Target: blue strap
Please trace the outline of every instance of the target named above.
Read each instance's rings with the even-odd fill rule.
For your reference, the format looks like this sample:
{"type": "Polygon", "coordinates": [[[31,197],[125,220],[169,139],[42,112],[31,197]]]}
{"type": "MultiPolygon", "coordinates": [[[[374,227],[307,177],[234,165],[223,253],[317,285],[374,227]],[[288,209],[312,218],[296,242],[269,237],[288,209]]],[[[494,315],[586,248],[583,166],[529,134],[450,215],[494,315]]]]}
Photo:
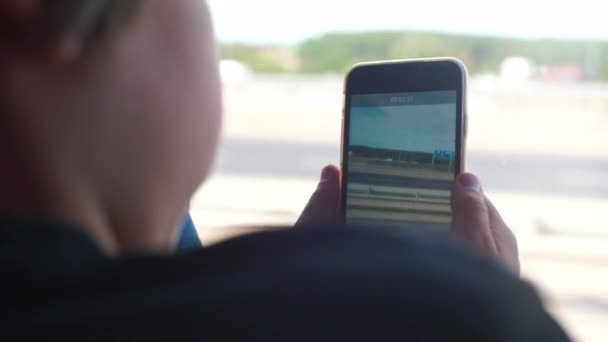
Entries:
{"type": "Polygon", "coordinates": [[[199,237],[194,224],[190,215],[191,214],[187,214],[182,226],[180,235],[176,251],[178,253],[186,252],[193,249],[201,248],[202,244],[199,237]]]}

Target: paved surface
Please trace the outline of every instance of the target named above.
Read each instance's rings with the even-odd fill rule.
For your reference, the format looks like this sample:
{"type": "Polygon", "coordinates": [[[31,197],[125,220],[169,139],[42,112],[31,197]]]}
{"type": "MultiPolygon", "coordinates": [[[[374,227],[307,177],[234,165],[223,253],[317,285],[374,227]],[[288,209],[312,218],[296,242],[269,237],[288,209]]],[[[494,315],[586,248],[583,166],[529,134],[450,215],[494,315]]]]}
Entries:
{"type": "MultiPolygon", "coordinates": [[[[493,191],[593,197],[608,198],[608,157],[579,157],[550,155],[468,150],[466,168],[480,175],[484,183],[484,187],[493,191]]],[[[223,141],[219,153],[220,157],[217,166],[217,172],[221,174],[292,178],[316,178],[322,166],[329,163],[339,164],[339,144],[304,142],[280,142],[269,140],[250,138],[228,138],[223,141]]]]}
{"type": "Polygon", "coordinates": [[[349,161],[349,173],[367,173],[388,176],[395,176],[416,178],[425,179],[451,181],[453,177],[453,171],[433,169],[430,165],[411,164],[398,161],[383,161],[358,157],[351,157],[349,161]]]}
{"type": "Polygon", "coordinates": [[[393,187],[424,188],[422,189],[451,189],[452,182],[448,181],[434,180],[399,176],[389,176],[365,173],[351,173],[348,177],[350,183],[374,185],[393,187]]]}
{"type": "MultiPolygon", "coordinates": [[[[608,128],[608,84],[535,84],[521,85],[514,88],[504,87],[499,83],[472,79],[469,85],[469,134],[467,145],[470,150],[497,151],[519,154],[524,153],[563,156],[608,156],[608,140],[605,133],[608,128]]],[[[248,137],[288,141],[322,142],[339,144],[343,81],[341,75],[312,76],[291,75],[287,76],[267,76],[257,77],[227,87],[225,93],[226,110],[225,131],[226,136],[237,138],[248,137]]]]}

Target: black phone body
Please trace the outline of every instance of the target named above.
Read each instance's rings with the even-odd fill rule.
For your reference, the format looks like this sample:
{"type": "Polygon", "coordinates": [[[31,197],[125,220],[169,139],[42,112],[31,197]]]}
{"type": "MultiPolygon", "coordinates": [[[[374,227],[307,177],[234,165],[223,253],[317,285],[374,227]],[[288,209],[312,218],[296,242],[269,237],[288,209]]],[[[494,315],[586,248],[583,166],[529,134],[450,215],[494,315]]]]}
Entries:
{"type": "Polygon", "coordinates": [[[345,79],[342,134],[341,169],[341,193],[340,210],[345,223],[351,225],[381,226],[448,231],[451,221],[450,195],[454,177],[463,171],[466,130],[466,99],[467,71],[463,63],[453,58],[432,58],[424,59],[372,62],[357,64],[350,70],[345,79]]]}

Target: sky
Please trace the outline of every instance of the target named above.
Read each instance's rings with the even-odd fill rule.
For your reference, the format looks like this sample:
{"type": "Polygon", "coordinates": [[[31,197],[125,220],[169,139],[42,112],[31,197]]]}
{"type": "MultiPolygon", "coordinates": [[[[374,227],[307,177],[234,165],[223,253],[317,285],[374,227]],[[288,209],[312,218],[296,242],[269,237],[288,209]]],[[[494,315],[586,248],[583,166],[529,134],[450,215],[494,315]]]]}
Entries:
{"type": "Polygon", "coordinates": [[[527,38],[608,39],[607,11],[602,0],[553,1],[539,0],[426,0],[413,1],[403,0],[234,0],[208,0],[214,20],[216,34],[222,42],[242,42],[262,44],[291,44],[332,31],[403,30],[426,30],[443,32],[485,34],[527,38]]]}
{"type": "Polygon", "coordinates": [[[360,146],[407,151],[432,153],[437,150],[454,152],[455,148],[456,125],[455,120],[456,104],[434,104],[432,105],[421,105],[369,107],[352,107],[350,115],[350,144],[360,146]]]}

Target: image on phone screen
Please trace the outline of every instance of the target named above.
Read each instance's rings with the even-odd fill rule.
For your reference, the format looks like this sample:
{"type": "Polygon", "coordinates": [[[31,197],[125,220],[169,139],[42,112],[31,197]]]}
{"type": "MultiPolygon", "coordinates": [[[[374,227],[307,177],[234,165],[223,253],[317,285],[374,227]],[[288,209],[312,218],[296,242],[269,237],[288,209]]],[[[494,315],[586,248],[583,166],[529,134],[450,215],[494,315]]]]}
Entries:
{"type": "Polygon", "coordinates": [[[447,231],[451,222],[450,191],[455,174],[456,160],[457,90],[351,95],[350,101],[346,160],[347,164],[345,207],[345,217],[347,224],[377,224],[407,228],[424,228],[447,231]]]}

